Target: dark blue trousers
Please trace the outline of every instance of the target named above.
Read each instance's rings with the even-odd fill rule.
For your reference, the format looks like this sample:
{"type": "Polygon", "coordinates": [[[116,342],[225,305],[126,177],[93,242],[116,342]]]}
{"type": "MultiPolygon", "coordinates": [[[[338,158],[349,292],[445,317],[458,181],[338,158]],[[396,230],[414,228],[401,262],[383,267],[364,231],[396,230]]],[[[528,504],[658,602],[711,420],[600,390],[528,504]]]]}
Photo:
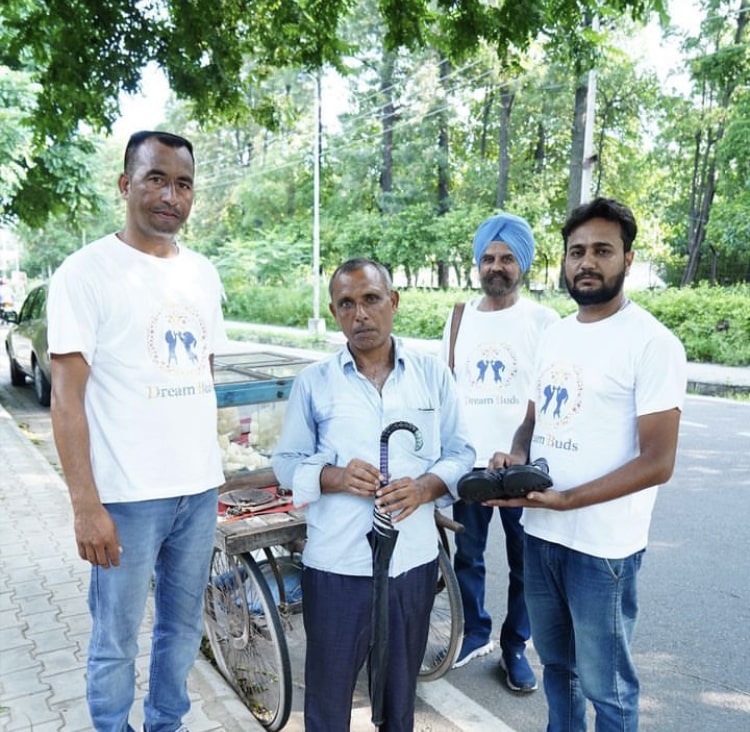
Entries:
{"type": "MultiPolygon", "coordinates": [[[[305,567],[302,576],[303,614],[306,638],[305,687],[305,732],[349,732],[353,695],[359,673],[367,659],[371,633],[372,578],[334,574],[305,567]]],[[[385,702],[385,724],[380,727],[381,732],[413,732],[417,676],[424,656],[429,628],[429,620],[437,579],[437,559],[389,580],[389,656],[385,702]]]]}
{"type": "MultiPolygon", "coordinates": [[[[465,526],[464,531],[455,535],[456,552],[454,558],[454,566],[461,592],[464,615],[464,637],[477,639],[477,646],[490,642],[492,630],[492,619],[485,607],[485,580],[486,572],[484,555],[486,548],[490,522],[496,509],[476,503],[467,503],[460,500],[453,504],[453,518],[465,526]]],[[[502,650],[507,653],[523,652],[530,635],[530,623],[524,595],[523,562],[524,531],[520,521],[522,508],[498,508],[505,535],[506,552],[509,568],[507,614],[501,629],[500,642],[502,650]]]]}

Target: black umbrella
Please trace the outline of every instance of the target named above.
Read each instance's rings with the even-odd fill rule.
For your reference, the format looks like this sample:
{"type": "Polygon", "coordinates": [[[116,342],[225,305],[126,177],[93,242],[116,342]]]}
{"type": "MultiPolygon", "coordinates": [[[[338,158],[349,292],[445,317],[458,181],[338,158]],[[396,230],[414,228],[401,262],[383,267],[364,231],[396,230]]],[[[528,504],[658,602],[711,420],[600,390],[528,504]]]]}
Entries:
{"type": "MultiPolygon", "coordinates": [[[[388,590],[389,566],[398,536],[398,531],[394,528],[390,515],[380,511],[376,504],[374,511],[372,529],[368,536],[373,551],[373,601],[371,623],[371,638],[369,660],[369,676],[372,713],[372,722],[376,727],[384,724],[384,700],[388,662],[388,590]]],[[[388,483],[388,442],[391,435],[398,430],[406,430],[413,433],[415,442],[415,450],[420,450],[423,443],[421,434],[416,426],[406,421],[398,421],[390,424],[382,432],[380,438],[380,471],[386,478],[382,485],[388,483]]]]}

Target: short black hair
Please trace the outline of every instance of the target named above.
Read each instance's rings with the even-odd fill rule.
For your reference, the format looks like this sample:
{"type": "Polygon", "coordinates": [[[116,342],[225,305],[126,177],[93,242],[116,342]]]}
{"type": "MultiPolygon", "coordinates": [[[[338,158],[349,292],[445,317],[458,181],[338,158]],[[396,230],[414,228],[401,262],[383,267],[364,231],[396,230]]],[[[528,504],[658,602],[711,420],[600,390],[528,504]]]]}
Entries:
{"type": "Polygon", "coordinates": [[[126,175],[129,175],[135,153],[145,141],[151,138],[155,138],[161,143],[167,146],[176,148],[185,147],[189,152],[195,164],[193,148],[192,144],[186,138],[172,133],[159,131],[143,130],[133,133],[130,137],[125,150],[124,159],[124,171],[126,175]]]}
{"type": "Polygon", "coordinates": [[[377,261],[363,257],[355,257],[344,262],[338,266],[332,275],[329,281],[329,296],[332,300],[333,292],[333,284],[337,277],[342,274],[361,270],[368,266],[375,268],[380,275],[385,285],[388,292],[392,292],[393,287],[390,273],[386,267],[377,261]]]}
{"type": "Polygon", "coordinates": [[[599,197],[589,202],[581,205],[573,210],[561,230],[564,243],[564,251],[567,251],[567,244],[570,234],[581,225],[595,218],[599,218],[619,224],[625,253],[629,252],[636,237],[638,228],[633,214],[630,208],[614,199],[599,197]]]}

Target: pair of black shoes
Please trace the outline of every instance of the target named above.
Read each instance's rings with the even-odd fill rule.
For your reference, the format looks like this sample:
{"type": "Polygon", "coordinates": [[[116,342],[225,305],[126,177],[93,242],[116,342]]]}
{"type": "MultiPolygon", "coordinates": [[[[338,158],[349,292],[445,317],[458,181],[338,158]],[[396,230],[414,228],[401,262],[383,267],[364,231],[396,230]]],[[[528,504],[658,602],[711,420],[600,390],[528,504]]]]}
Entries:
{"type": "Polygon", "coordinates": [[[530,491],[542,491],[552,486],[553,482],[549,475],[549,468],[547,462],[544,458],[539,458],[530,464],[522,465],[512,465],[505,468],[498,469],[476,470],[466,474],[459,479],[457,487],[459,496],[468,503],[499,499],[511,499],[525,497],[530,491]]]}

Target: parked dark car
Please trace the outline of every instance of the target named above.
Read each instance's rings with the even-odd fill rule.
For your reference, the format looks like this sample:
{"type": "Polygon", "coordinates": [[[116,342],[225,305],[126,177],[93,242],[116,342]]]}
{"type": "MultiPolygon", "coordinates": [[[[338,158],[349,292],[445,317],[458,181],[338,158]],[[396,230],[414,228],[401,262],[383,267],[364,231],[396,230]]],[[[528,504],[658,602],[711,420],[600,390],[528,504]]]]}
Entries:
{"type": "Polygon", "coordinates": [[[5,341],[9,363],[11,383],[15,386],[25,386],[28,377],[32,380],[37,399],[42,406],[49,406],[51,397],[51,379],[47,337],[47,319],[46,315],[47,287],[46,283],[31,289],[18,314],[12,312],[6,317],[11,325],[5,341]]]}

